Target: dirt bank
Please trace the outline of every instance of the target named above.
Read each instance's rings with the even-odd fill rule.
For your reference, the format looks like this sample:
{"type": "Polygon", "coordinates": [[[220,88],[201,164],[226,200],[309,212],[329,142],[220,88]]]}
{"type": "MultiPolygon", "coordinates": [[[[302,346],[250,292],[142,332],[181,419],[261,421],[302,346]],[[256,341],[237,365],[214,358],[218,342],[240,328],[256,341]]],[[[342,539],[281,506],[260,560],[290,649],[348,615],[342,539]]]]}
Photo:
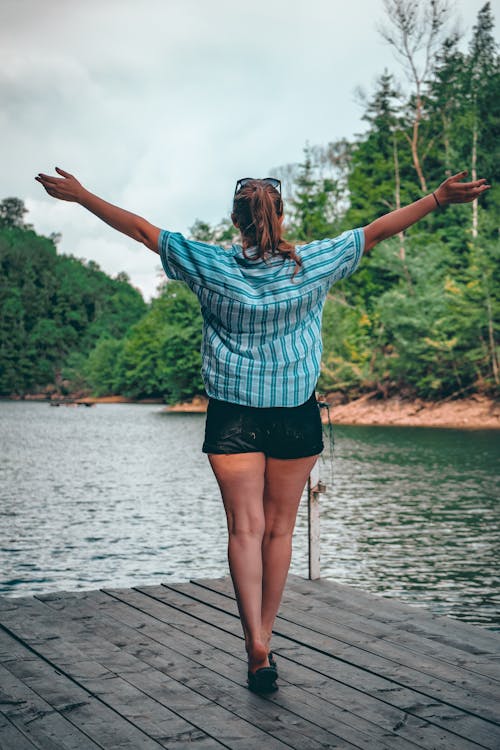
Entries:
{"type": "MultiPolygon", "coordinates": [[[[459,400],[436,402],[428,402],[421,400],[404,400],[396,398],[385,399],[376,399],[368,395],[343,404],[336,403],[336,398],[327,396],[324,400],[330,404],[330,414],[333,422],[339,424],[364,425],[388,425],[480,429],[500,429],[500,403],[483,396],[474,396],[459,400]]],[[[207,399],[198,398],[192,401],[166,407],[166,411],[179,412],[206,412],[207,399]]],[[[328,420],[326,410],[322,409],[323,422],[328,420]]]]}
{"type": "Polygon", "coordinates": [[[438,402],[428,402],[421,400],[408,401],[396,398],[392,398],[384,400],[362,397],[345,404],[335,405],[329,409],[334,422],[338,424],[373,425],[389,425],[481,429],[500,429],[500,403],[483,396],[475,396],[464,399],[438,402]]]}

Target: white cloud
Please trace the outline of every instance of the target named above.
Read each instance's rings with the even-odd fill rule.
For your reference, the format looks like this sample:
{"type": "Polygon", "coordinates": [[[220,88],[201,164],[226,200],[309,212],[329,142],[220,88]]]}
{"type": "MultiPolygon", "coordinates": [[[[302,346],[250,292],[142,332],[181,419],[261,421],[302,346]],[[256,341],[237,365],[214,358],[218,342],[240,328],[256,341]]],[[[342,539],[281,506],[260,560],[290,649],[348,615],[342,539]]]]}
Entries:
{"type": "MultiPolygon", "coordinates": [[[[198,218],[217,221],[229,212],[234,182],[240,176],[263,175],[276,166],[301,159],[304,142],[325,143],[364,129],[353,93],[360,83],[369,90],[383,68],[398,69],[390,50],[383,44],[374,27],[383,16],[383,0],[254,0],[246,5],[228,0],[144,0],[140,3],[129,0],[2,0],[0,7],[0,122],[3,134],[0,144],[0,197],[15,195],[27,200],[32,224],[45,235],[59,230],[63,235],[60,251],[90,257],[109,273],[125,270],[149,299],[157,287],[158,256],[115,232],[79,207],[49,199],[33,177],[58,165],[74,173],[93,192],[164,227],[184,231],[198,218]]],[[[462,0],[456,3],[469,30],[484,0],[462,0]]],[[[498,0],[493,5],[499,16],[498,0]]]]}

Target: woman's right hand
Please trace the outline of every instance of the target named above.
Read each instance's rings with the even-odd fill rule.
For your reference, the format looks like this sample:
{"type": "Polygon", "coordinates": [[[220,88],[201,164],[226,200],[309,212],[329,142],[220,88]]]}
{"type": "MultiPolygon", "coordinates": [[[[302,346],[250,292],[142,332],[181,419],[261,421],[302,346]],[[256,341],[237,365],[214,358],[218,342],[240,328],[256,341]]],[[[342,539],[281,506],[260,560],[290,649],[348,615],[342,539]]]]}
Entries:
{"type": "Polygon", "coordinates": [[[463,171],[447,178],[434,192],[440,205],[443,206],[453,203],[461,203],[470,202],[476,199],[484,192],[491,187],[484,178],[471,182],[460,182],[469,172],[463,171]]]}
{"type": "Polygon", "coordinates": [[[63,177],[58,178],[40,173],[34,178],[41,183],[44,188],[49,195],[55,198],[67,201],[78,202],[84,191],[83,187],[74,176],[55,166],[55,170],[63,177]]]}
{"type": "Polygon", "coordinates": [[[63,177],[59,178],[40,173],[34,178],[42,184],[48,194],[55,198],[67,201],[77,202],[113,228],[144,244],[155,253],[159,254],[158,243],[160,229],[139,216],[107,202],[85,189],[74,176],[57,167],[56,171],[63,177]]]}

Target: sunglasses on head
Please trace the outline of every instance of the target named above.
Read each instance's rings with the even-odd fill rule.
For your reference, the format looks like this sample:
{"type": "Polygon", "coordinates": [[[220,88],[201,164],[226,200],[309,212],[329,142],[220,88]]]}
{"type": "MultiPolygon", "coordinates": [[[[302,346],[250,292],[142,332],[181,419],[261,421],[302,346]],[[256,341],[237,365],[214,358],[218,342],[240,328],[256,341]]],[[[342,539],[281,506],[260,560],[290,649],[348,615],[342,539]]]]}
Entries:
{"type": "Polygon", "coordinates": [[[246,185],[250,182],[256,180],[272,185],[276,189],[278,189],[281,196],[281,182],[278,178],[268,177],[264,179],[247,177],[237,180],[234,196],[246,185]]]}

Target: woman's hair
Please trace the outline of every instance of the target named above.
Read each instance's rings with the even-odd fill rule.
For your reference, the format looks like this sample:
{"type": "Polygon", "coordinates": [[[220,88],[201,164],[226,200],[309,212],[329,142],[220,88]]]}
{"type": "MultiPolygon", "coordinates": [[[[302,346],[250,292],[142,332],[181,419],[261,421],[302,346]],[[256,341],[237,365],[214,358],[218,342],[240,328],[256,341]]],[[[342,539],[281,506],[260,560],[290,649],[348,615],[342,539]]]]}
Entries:
{"type": "Polygon", "coordinates": [[[255,258],[259,257],[266,260],[273,255],[280,254],[295,261],[296,266],[292,276],[292,280],[302,264],[301,259],[297,256],[294,245],[290,243],[281,236],[282,229],[280,218],[283,214],[283,203],[280,193],[272,185],[256,179],[248,182],[234,195],[233,209],[231,217],[240,230],[243,238],[243,254],[247,259],[246,248],[257,246],[257,252],[255,258]]]}

